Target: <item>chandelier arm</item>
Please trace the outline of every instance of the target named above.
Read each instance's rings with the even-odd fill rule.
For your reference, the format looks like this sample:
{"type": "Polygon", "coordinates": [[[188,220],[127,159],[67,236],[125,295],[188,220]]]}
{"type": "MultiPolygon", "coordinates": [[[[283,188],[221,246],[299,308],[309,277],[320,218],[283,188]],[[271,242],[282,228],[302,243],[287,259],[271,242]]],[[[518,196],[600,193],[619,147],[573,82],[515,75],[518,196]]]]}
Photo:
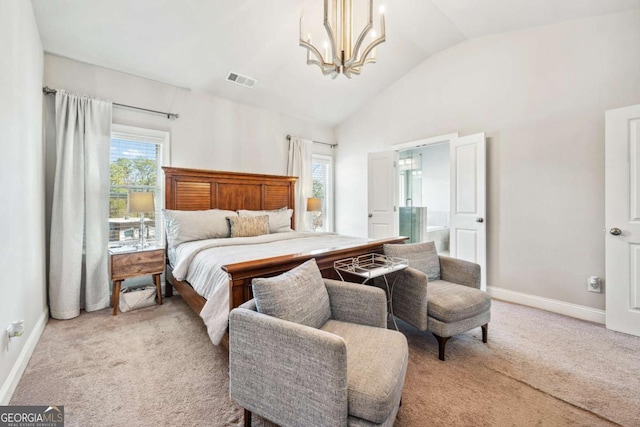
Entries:
{"type": "Polygon", "coordinates": [[[381,20],[380,24],[381,34],[378,38],[370,43],[363,52],[358,62],[352,62],[348,65],[351,67],[357,67],[359,68],[366,64],[376,62],[376,58],[367,58],[370,52],[377,46],[382,43],[386,41],[385,23],[384,14],[381,14],[381,20]]]}
{"type": "Polygon", "coordinates": [[[385,41],[385,37],[381,36],[370,44],[366,48],[361,56],[359,61],[351,63],[349,67],[361,67],[368,63],[375,63],[377,59],[373,58],[367,58],[370,52],[378,45],[385,41]]]}
{"type": "Polygon", "coordinates": [[[325,63],[325,64],[321,66],[321,68],[323,75],[327,75],[332,74],[332,75],[338,73],[338,67],[331,63],[329,64],[325,63]]]}
{"type": "MultiPolygon", "coordinates": [[[[325,19],[324,26],[328,36],[330,44],[331,52],[331,56],[334,64],[341,64],[341,59],[337,55],[337,51],[335,41],[335,37],[333,29],[328,21],[325,14],[325,19]]],[[[325,5],[327,1],[325,0],[325,5]]]]}
{"type": "Polygon", "coordinates": [[[308,65],[315,65],[319,66],[324,76],[325,75],[334,74],[338,72],[339,67],[332,63],[326,63],[320,59],[313,59],[312,54],[316,56],[316,58],[322,58],[318,50],[312,45],[305,41],[301,39],[299,45],[308,49],[307,62],[308,65]]]}
{"type": "MultiPolygon", "coordinates": [[[[302,36],[302,16],[300,22],[300,32],[299,45],[307,49],[307,65],[318,65],[321,69],[323,75],[334,74],[336,73],[338,68],[335,63],[325,62],[323,57],[318,49],[314,45],[309,42],[304,40],[302,36]],[[316,59],[313,58],[314,55],[316,59]]],[[[330,25],[326,25],[327,32],[331,41],[332,49],[332,55],[335,56],[334,41],[332,30],[330,25]]],[[[324,24],[327,24],[326,19],[324,24]]]]}
{"type": "Polygon", "coordinates": [[[320,53],[317,48],[316,48],[311,44],[307,42],[300,38],[299,45],[308,49],[309,53],[307,61],[307,63],[311,64],[312,63],[320,65],[324,65],[325,64],[320,53]],[[310,53],[311,55],[311,53],[316,56],[317,59],[312,59],[310,53]]]}
{"type": "Polygon", "coordinates": [[[351,57],[345,62],[344,66],[346,67],[356,61],[359,57],[359,52],[362,45],[366,36],[370,32],[373,27],[373,0],[369,1],[368,15],[368,19],[367,23],[359,35],[357,40],[353,48],[351,53],[351,57]]]}
{"type": "Polygon", "coordinates": [[[374,57],[370,58],[368,58],[364,60],[363,65],[363,66],[371,63],[375,63],[376,62],[376,58],[374,57]]]}
{"type": "Polygon", "coordinates": [[[371,22],[369,22],[360,34],[353,49],[351,58],[345,62],[345,66],[348,66],[353,63],[357,60],[359,56],[359,52],[364,41],[367,35],[371,30],[373,26],[371,22]]]}

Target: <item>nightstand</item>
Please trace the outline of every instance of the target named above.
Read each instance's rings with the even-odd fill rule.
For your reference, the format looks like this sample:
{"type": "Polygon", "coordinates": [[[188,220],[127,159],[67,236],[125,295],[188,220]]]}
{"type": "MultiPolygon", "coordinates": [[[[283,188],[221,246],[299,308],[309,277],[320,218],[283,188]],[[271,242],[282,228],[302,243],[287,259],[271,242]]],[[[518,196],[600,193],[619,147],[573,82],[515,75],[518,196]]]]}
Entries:
{"type": "Polygon", "coordinates": [[[112,297],[113,315],[117,315],[119,299],[122,281],[126,279],[144,275],[152,275],[157,291],[157,303],[162,305],[161,282],[161,275],[164,271],[165,265],[165,253],[164,248],[158,247],[149,247],[142,249],[137,249],[133,248],[129,251],[116,249],[109,249],[110,259],[110,276],[113,283],[112,297]]]}

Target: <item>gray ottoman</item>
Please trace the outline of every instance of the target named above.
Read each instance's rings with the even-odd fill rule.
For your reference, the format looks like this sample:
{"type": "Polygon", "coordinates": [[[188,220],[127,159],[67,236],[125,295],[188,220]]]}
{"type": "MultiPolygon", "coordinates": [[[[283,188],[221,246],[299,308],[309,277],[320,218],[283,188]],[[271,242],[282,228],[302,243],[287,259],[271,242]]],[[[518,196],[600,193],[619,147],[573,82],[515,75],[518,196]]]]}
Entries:
{"type": "Polygon", "coordinates": [[[491,299],[487,293],[481,290],[443,280],[428,282],[427,313],[427,329],[432,332],[438,341],[439,347],[439,359],[445,361],[445,346],[448,339],[453,336],[478,327],[482,327],[482,339],[485,344],[487,340],[488,325],[490,318],[491,299]]]}

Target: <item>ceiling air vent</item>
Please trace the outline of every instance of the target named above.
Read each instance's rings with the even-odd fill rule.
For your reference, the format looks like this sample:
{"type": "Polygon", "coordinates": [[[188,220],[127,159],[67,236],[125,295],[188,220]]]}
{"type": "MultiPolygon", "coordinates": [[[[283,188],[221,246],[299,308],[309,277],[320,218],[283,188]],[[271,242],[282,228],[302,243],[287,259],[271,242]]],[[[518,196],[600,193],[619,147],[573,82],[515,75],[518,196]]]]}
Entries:
{"type": "Polygon", "coordinates": [[[227,81],[235,83],[242,86],[250,88],[254,87],[257,82],[257,80],[253,78],[236,73],[230,72],[227,77],[227,81]]]}

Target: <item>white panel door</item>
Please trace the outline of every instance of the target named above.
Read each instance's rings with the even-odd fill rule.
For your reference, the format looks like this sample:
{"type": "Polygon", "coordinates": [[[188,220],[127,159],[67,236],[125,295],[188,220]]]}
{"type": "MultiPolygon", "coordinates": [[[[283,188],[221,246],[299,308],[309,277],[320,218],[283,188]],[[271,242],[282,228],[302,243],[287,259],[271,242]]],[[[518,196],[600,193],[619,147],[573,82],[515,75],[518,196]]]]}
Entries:
{"type": "Polygon", "coordinates": [[[480,264],[482,273],[481,280],[482,290],[486,289],[486,159],[486,146],[484,132],[451,140],[450,146],[451,198],[450,240],[450,253],[452,257],[467,260],[480,264]]]}
{"type": "Polygon", "coordinates": [[[606,326],[610,329],[640,336],[640,105],[607,111],[605,117],[606,127],[605,162],[606,166],[605,177],[605,222],[607,229],[605,241],[606,251],[606,326]]]}
{"type": "Polygon", "coordinates": [[[397,186],[397,180],[396,167],[398,154],[394,151],[369,153],[368,158],[368,237],[375,239],[398,236],[398,215],[396,202],[397,186]]]}

